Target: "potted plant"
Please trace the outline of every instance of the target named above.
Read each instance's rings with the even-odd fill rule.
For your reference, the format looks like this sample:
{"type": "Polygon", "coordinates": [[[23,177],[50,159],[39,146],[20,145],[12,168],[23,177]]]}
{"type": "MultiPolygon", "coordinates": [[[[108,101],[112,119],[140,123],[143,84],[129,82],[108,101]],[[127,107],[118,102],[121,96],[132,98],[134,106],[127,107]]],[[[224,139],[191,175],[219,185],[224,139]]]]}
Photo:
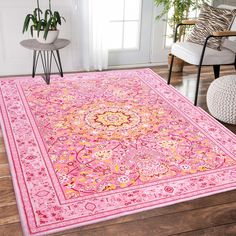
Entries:
{"type": "MultiPolygon", "coordinates": [[[[189,18],[190,12],[199,9],[204,2],[209,2],[209,0],[154,0],[155,5],[158,7],[158,6],[162,6],[162,12],[155,19],[160,20],[163,16],[167,15],[170,10],[173,10],[173,15],[169,17],[168,16],[167,22],[170,27],[172,30],[172,34],[167,36],[170,37],[174,37],[176,26],[184,20],[189,18]]],[[[177,72],[181,72],[183,68],[184,62],[180,59],[175,57],[174,62],[173,71],[177,72]]],[[[178,41],[183,41],[187,32],[183,29],[185,28],[180,28],[180,30],[177,36],[178,41]]]]}
{"type": "Polygon", "coordinates": [[[23,33],[27,32],[30,29],[31,34],[35,39],[41,43],[53,43],[57,38],[59,34],[59,31],[57,27],[59,23],[60,26],[61,24],[63,19],[65,22],[65,18],[61,16],[59,12],[57,11],[52,12],[51,4],[51,0],[49,0],[49,8],[45,10],[44,14],[41,8],[40,9],[39,0],[37,0],[37,8],[35,8],[32,14],[27,14],[27,15],[24,22],[23,29],[23,33]]]}

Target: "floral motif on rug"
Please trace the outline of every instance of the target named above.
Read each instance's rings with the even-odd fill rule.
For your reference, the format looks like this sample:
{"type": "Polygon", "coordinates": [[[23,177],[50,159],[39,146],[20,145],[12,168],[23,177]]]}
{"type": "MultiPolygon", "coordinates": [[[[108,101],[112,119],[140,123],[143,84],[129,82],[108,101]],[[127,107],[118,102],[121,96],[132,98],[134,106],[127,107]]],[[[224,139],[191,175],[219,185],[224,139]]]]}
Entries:
{"type": "Polygon", "coordinates": [[[22,219],[25,223],[27,234],[51,232],[96,222],[135,212],[175,203],[232,189],[236,187],[236,139],[234,135],[199,108],[195,107],[185,98],[149,69],[73,74],[62,79],[55,76],[49,86],[37,78],[19,78],[1,81],[2,126],[5,134],[11,170],[16,178],[15,187],[22,219]]]}

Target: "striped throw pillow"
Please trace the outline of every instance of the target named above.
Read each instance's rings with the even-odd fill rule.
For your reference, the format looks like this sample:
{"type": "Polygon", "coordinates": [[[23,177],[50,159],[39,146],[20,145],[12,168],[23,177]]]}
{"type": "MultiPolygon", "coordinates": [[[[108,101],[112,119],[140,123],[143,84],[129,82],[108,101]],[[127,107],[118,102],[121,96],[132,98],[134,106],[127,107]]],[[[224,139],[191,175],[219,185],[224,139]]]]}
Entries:
{"type": "MultiPolygon", "coordinates": [[[[198,18],[198,21],[189,35],[187,41],[203,45],[205,41],[205,39],[215,31],[222,31],[230,29],[232,23],[235,17],[236,11],[234,10],[225,9],[213,7],[208,5],[209,4],[204,3],[201,9],[201,11],[198,18]]],[[[222,38],[209,38],[207,46],[214,49],[221,50],[222,38]]]]}

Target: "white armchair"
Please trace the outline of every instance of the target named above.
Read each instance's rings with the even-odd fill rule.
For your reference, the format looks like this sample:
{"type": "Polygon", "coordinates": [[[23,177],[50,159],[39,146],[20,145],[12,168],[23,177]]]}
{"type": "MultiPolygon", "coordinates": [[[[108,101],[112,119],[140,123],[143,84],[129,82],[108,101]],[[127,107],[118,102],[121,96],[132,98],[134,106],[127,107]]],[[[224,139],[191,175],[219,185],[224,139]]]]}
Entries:
{"type": "MultiPolygon", "coordinates": [[[[220,74],[220,65],[234,65],[236,70],[236,44],[235,37],[233,41],[225,40],[221,51],[220,51],[207,47],[207,43],[210,38],[226,37],[236,36],[236,18],[229,31],[220,31],[214,32],[205,39],[204,45],[196,44],[188,41],[182,42],[176,42],[177,37],[177,33],[180,26],[190,25],[194,25],[198,20],[185,20],[180,24],[176,28],[174,43],[172,46],[171,51],[172,56],[171,58],[171,62],[169,70],[168,82],[166,83],[170,84],[171,80],[172,69],[174,58],[175,56],[190,64],[198,66],[197,81],[196,85],[195,94],[194,105],[198,105],[197,104],[198,93],[200,80],[201,70],[202,66],[213,66],[215,78],[218,78],[220,74]]],[[[231,9],[235,9],[236,7],[222,5],[218,7],[231,9]]]]}

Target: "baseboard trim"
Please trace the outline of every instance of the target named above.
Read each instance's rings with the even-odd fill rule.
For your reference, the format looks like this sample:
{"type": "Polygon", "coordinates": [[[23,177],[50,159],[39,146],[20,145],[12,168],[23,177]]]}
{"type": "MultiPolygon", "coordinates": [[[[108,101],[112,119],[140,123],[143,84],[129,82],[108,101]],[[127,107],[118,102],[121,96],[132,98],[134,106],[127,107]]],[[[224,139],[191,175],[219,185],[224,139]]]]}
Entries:
{"type": "Polygon", "coordinates": [[[108,66],[108,69],[120,69],[124,68],[122,69],[133,68],[146,67],[161,66],[167,65],[167,62],[162,62],[158,63],[158,62],[156,63],[148,63],[138,64],[122,65],[114,65],[108,66]]]}
{"type": "MultiPolygon", "coordinates": [[[[145,67],[149,67],[162,66],[166,66],[167,64],[167,62],[163,62],[159,63],[150,63],[138,64],[122,65],[112,66],[108,66],[108,69],[103,70],[106,71],[104,70],[120,69],[138,68],[145,67]]],[[[19,77],[30,76],[33,74],[27,74],[19,73],[21,74],[5,75],[0,75],[1,80],[2,78],[19,77]]],[[[76,70],[74,71],[64,71],[64,74],[69,73],[67,74],[73,73],[88,72],[90,71],[82,70],[76,70]]],[[[42,74],[40,73],[36,73],[36,76],[40,76],[42,74]]],[[[58,74],[58,72],[54,72],[50,75],[58,74]]],[[[92,73],[92,70],[91,71],[92,73]]]]}

